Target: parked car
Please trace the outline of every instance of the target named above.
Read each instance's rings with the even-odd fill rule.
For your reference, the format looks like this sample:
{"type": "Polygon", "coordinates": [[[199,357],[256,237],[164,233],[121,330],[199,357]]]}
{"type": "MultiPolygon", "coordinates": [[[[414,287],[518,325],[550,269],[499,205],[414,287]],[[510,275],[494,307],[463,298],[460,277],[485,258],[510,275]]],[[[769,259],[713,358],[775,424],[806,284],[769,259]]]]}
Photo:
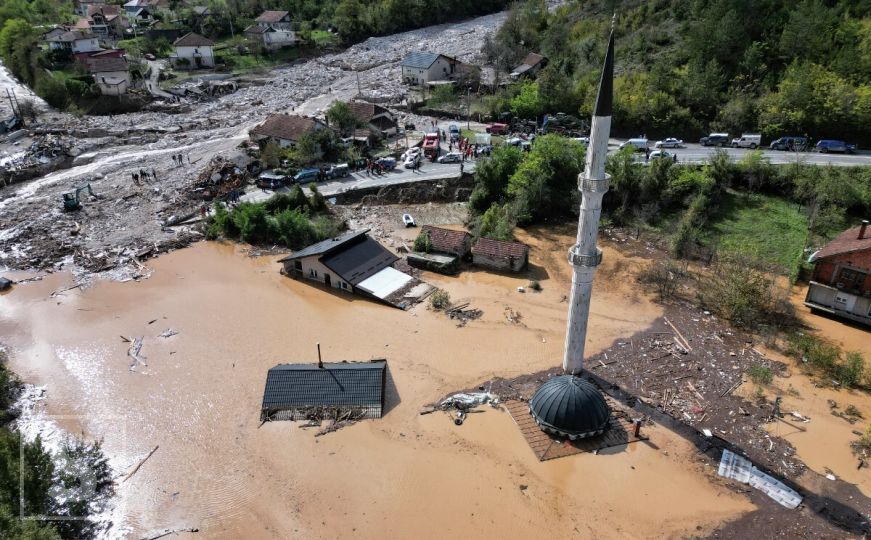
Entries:
{"type": "Polygon", "coordinates": [[[437,161],[440,163],[456,163],[461,162],[462,158],[462,154],[456,152],[452,152],[438,158],[437,161]]]}
{"type": "Polygon", "coordinates": [[[407,157],[404,161],[404,168],[409,169],[414,169],[418,165],[422,158],[421,154],[420,153],[414,154],[407,157]]]}
{"type": "Polygon", "coordinates": [[[644,138],[632,138],[622,143],[619,147],[621,150],[625,148],[630,147],[636,152],[643,152],[648,146],[649,141],[644,138]]]}
{"type": "Polygon", "coordinates": [[[265,171],[259,175],[257,179],[257,186],[263,189],[277,189],[285,185],[287,178],[285,175],[277,173],[273,171],[265,171]]]}
{"type": "Polygon", "coordinates": [[[574,137],[573,140],[580,143],[584,145],[589,145],[590,140],[589,137],[574,137]]]}
{"type": "Polygon", "coordinates": [[[675,155],[664,150],[654,150],[649,153],[648,160],[661,159],[665,158],[674,160],[675,155]]]}
{"type": "Polygon", "coordinates": [[[395,169],[397,163],[396,159],[389,157],[383,157],[376,160],[376,163],[382,167],[386,170],[391,170],[395,169]]]}
{"type": "Polygon", "coordinates": [[[792,151],[803,151],[807,150],[808,140],[806,137],[796,136],[783,136],[771,142],[769,147],[771,150],[792,151]]]}
{"type": "Polygon", "coordinates": [[[700,138],[699,144],[703,146],[717,146],[724,147],[729,145],[731,141],[730,141],[728,133],[713,133],[708,136],[700,138]]]}
{"type": "Polygon", "coordinates": [[[670,137],[656,142],[654,145],[655,148],[682,148],[684,145],[683,141],[679,139],[670,137]]]}
{"type": "Polygon", "coordinates": [[[346,164],[336,164],[326,171],[326,178],[332,180],[332,179],[343,178],[350,176],[350,167],[346,164]]]}
{"type": "Polygon", "coordinates": [[[294,176],[293,181],[298,184],[313,182],[317,181],[321,171],[316,168],[311,168],[307,169],[304,169],[300,171],[294,176]]]}
{"type": "Polygon", "coordinates": [[[404,223],[406,227],[415,227],[416,225],[415,221],[411,215],[406,213],[407,214],[403,214],[402,218],[404,223]]]}
{"type": "Polygon", "coordinates": [[[493,123],[486,127],[486,132],[495,135],[502,135],[508,133],[508,125],[503,123],[493,123]]]}
{"type": "Polygon", "coordinates": [[[852,144],[848,144],[840,140],[819,140],[815,146],[817,151],[823,153],[833,152],[848,153],[852,153],[856,150],[856,146],[852,144]]]}
{"type": "Polygon", "coordinates": [[[411,157],[411,156],[420,155],[422,151],[421,147],[415,146],[409,148],[401,155],[401,159],[404,161],[411,157]]]}
{"type": "Polygon", "coordinates": [[[454,124],[451,124],[448,129],[449,133],[450,141],[454,142],[460,139],[460,130],[458,126],[454,124]]]}
{"type": "Polygon", "coordinates": [[[761,135],[757,134],[742,134],[741,138],[736,138],[732,139],[731,146],[734,148],[746,148],[755,149],[761,146],[761,135]]]}

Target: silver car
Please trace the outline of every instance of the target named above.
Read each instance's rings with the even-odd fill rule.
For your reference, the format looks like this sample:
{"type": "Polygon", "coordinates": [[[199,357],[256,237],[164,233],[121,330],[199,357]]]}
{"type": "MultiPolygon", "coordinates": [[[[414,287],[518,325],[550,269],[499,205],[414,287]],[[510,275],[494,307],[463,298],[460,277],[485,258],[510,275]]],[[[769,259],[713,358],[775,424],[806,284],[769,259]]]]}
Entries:
{"type": "Polygon", "coordinates": [[[675,138],[666,138],[666,139],[658,141],[654,145],[655,148],[683,148],[683,141],[675,138]]]}

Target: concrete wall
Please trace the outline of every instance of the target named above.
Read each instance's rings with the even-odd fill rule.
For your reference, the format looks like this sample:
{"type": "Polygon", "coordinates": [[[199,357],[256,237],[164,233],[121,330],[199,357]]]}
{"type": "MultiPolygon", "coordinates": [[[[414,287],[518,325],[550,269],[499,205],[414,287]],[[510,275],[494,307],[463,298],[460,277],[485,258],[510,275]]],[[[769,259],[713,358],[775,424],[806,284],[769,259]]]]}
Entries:
{"type": "Polygon", "coordinates": [[[496,258],[479,254],[473,254],[473,265],[504,271],[520,272],[526,267],[528,256],[523,258],[513,259],[496,258]]]}
{"type": "Polygon", "coordinates": [[[115,72],[102,72],[93,74],[94,79],[101,91],[101,95],[112,95],[116,96],[125,94],[129,88],[131,83],[131,78],[128,71],[117,71],[115,72]],[[117,84],[107,81],[118,81],[119,79],[124,82],[117,84]]]}
{"type": "Polygon", "coordinates": [[[332,270],[328,268],[319,261],[319,256],[311,256],[299,260],[302,269],[298,269],[295,264],[298,261],[286,261],[284,264],[285,273],[290,276],[294,276],[318,282],[324,284],[326,276],[330,275],[330,287],[348,292],[353,292],[353,286],[345,281],[332,270]]]}

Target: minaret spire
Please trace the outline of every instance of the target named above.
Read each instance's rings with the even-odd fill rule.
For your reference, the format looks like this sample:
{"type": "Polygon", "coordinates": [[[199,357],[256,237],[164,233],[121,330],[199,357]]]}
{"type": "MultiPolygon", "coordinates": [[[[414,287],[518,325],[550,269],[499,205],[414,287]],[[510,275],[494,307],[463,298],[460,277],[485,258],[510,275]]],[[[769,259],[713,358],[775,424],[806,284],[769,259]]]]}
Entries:
{"type": "Polygon", "coordinates": [[[602,251],[596,246],[603,194],[608,191],[610,177],[605,170],[613,102],[614,44],[614,31],[615,15],[612,19],[612,25],[591,125],[590,139],[586,155],[585,170],[579,176],[579,189],[582,193],[577,242],[569,251],[568,259],[573,268],[572,285],[563,366],[565,373],[578,374],[583,366],[584,350],[592,289],[593,276],[602,259],[602,251]]]}

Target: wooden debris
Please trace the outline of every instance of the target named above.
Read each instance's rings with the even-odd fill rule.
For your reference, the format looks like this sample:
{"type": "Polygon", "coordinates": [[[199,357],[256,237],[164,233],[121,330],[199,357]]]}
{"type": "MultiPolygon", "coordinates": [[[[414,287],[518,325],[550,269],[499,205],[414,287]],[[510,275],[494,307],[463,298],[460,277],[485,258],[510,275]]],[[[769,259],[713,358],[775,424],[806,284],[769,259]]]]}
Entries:
{"type": "Polygon", "coordinates": [[[122,483],[125,482],[135,474],[136,474],[141,467],[158,449],[160,445],[157,445],[149,452],[147,456],[140,461],[136,466],[122,481],[122,483]]]}
{"type": "Polygon", "coordinates": [[[669,321],[667,317],[664,317],[664,321],[668,324],[683,343],[684,347],[691,352],[693,351],[692,347],[690,346],[688,342],[675,326],[669,321]]]}

